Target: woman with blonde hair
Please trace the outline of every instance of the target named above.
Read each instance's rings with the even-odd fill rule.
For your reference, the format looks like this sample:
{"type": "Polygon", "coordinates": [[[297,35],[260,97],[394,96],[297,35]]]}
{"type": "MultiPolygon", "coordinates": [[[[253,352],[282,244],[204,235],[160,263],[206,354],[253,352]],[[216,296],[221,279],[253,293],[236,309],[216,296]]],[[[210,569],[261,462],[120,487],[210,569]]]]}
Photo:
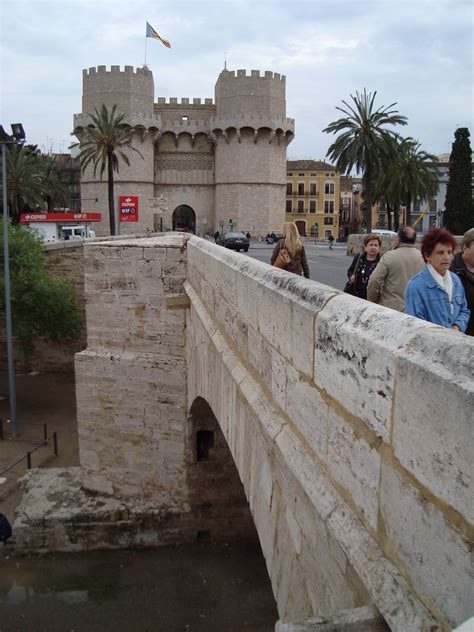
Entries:
{"type": "Polygon", "coordinates": [[[273,251],[270,264],[274,265],[279,255],[282,250],[287,252],[289,256],[289,262],[285,265],[284,269],[288,271],[310,279],[309,269],[303,244],[299,238],[298,228],[294,222],[288,222],[283,224],[283,238],[276,245],[273,251]]]}

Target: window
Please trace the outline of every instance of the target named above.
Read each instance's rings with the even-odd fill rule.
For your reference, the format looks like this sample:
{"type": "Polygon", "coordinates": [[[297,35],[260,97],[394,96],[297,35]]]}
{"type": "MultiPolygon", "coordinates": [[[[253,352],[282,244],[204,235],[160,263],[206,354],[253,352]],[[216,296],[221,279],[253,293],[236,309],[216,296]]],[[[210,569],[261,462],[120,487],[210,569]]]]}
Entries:
{"type": "Polygon", "coordinates": [[[299,178],[300,177],[303,176],[304,178],[305,174],[303,173],[298,173],[299,178]]]}
{"type": "Polygon", "coordinates": [[[182,121],[188,121],[188,116],[186,115],[182,115],[181,118],[182,121]]]}
{"type": "Polygon", "coordinates": [[[298,183],[298,195],[304,195],[304,183],[298,183]]]}
{"type": "Polygon", "coordinates": [[[324,220],[324,224],[327,225],[333,225],[333,218],[325,217],[324,220]]]}
{"type": "Polygon", "coordinates": [[[316,213],[316,201],[312,200],[310,200],[309,207],[309,212],[312,213],[316,213]]]}
{"type": "Polygon", "coordinates": [[[292,172],[288,172],[287,175],[288,176],[293,176],[293,173],[292,172]]]}
{"type": "Polygon", "coordinates": [[[324,213],[334,213],[334,201],[331,201],[325,200],[324,205],[324,213]]]}
{"type": "Polygon", "coordinates": [[[287,183],[286,188],[286,194],[288,195],[292,195],[292,183],[287,183]]]}
{"type": "Polygon", "coordinates": [[[334,182],[326,182],[325,185],[325,194],[330,195],[334,195],[334,189],[335,191],[334,182]]]}
{"type": "Polygon", "coordinates": [[[317,173],[315,172],[310,172],[310,176],[317,176],[317,173]]]}
{"type": "Polygon", "coordinates": [[[310,184],[310,195],[316,195],[316,183],[312,182],[310,184]]]}
{"type": "Polygon", "coordinates": [[[286,213],[292,213],[292,204],[291,200],[287,200],[286,203],[286,213]]]}
{"type": "Polygon", "coordinates": [[[304,213],[304,202],[303,200],[299,200],[298,203],[298,213],[304,213]]]}

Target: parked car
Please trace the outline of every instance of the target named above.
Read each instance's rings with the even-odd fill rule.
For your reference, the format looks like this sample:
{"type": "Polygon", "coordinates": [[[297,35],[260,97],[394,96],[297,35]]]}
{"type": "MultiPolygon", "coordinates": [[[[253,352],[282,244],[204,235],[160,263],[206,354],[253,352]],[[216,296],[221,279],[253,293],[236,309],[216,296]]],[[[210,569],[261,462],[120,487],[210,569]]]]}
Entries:
{"type": "Polygon", "coordinates": [[[227,248],[232,249],[237,251],[244,250],[244,252],[248,252],[250,243],[250,239],[242,232],[227,232],[218,241],[219,244],[227,248]]]}

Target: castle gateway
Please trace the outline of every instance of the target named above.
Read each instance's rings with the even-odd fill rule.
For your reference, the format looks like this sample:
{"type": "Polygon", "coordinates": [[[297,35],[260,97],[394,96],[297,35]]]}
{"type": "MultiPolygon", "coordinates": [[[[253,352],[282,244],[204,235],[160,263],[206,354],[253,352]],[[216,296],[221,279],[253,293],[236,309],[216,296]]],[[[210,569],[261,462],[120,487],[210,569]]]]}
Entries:
{"type": "MultiPolygon", "coordinates": [[[[140,68],[112,66],[109,72],[104,65],[83,71],[82,113],[74,116],[74,128],[79,131],[91,124],[90,113],[104,104],[109,107],[116,104],[118,112],[124,114],[126,123],[138,127],[131,145],[141,153],[125,149],[131,165],[121,162],[119,174],[115,174],[115,201],[116,215],[120,196],[138,196],[138,222],[120,223],[120,233],[181,229],[201,234],[228,229],[230,219],[235,230],[251,231],[252,237],[280,231],[285,214],[286,148],[294,136],[294,120],[286,118],[285,77],[273,72],[252,70],[249,75],[243,70],[221,72],[215,84],[215,99],[159,98],[154,103],[154,82],[152,72],[146,67],[140,68]]],[[[102,212],[102,219],[96,234],[105,235],[109,233],[107,182],[94,176],[92,167],[83,173],[81,185],[82,208],[102,212]]]]}

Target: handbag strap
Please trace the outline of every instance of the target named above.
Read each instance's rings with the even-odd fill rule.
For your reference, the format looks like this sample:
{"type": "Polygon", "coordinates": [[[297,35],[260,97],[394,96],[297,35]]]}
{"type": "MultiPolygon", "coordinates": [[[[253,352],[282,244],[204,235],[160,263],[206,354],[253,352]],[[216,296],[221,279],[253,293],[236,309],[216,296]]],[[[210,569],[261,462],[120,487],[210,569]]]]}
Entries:
{"type": "Polygon", "coordinates": [[[357,275],[359,268],[360,260],[361,262],[362,253],[359,253],[358,258],[354,272],[354,276],[355,278],[354,285],[357,281],[357,275]]]}

